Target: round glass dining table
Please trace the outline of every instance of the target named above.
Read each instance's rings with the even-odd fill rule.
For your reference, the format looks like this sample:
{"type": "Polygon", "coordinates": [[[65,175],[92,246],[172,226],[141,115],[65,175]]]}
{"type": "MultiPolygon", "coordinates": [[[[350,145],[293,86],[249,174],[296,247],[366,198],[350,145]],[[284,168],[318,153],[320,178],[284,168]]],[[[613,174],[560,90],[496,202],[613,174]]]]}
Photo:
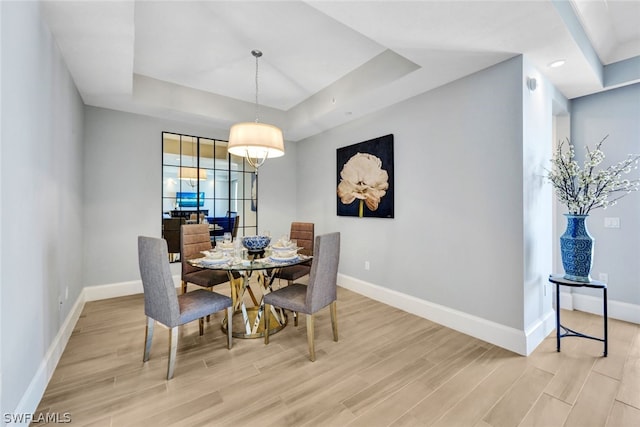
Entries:
{"type": "MultiPolygon", "coordinates": [[[[188,261],[193,266],[206,269],[222,270],[228,273],[234,310],[233,319],[223,319],[222,328],[226,334],[228,321],[233,321],[232,336],[239,338],[258,338],[264,336],[264,322],[262,318],[264,309],[263,296],[270,292],[277,272],[282,268],[294,265],[310,262],[313,257],[300,254],[294,257],[284,258],[278,258],[267,251],[263,259],[251,254],[245,260],[234,256],[227,259],[214,259],[206,257],[193,259],[188,261]],[[259,294],[257,299],[254,289],[250,285],[250,280],[254,273],[257,278],[259,294]],[[246,295],[251,299],[253,306],[247,306],[246,295]],[[239,279],[234,278],[234,272],[240,275],[239,279]]],[[[287,325],[287,316],[282,309],[271,307],[269,330],[270,335],[279,331],[287,325]]]]}

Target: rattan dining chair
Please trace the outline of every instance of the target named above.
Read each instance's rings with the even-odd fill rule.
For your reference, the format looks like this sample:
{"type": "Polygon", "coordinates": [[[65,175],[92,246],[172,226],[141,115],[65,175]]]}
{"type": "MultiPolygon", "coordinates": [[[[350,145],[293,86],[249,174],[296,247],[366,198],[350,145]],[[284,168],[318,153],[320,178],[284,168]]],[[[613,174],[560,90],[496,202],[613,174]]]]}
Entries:
{"type": "MultiPolygon", "coordinates": [[[[177,295],[169,265],[166,240],[157,238],[138,236],[138,250],[139,266],[144,292],[144,310],[147,317],[143,362],[149,361],[154,326],[156,321],[170,328],[169,353],[167,372],[167,381],[173,377],[178,341],[178,326],[199,319],[199,334],[203,336],[204,328],[204,317],[225,309],[229,320],[232,315],[232,301],[229,297],[202,289],[197,290],[180,295],[177,295]]],[[[227,346],[230,350],[232,346],[232,322],[229,322],[227,333],[227,346]]]]}
{"type": "Polygon", "coordinates": [[[306,314],[306,325],[310,359],[315,362],[314,325],[314,314],[328,305],[330,306],[331,321],[334,341],[338,341],[336,304],[337,296],[337,275],[340,252],[340,233],[336,232],[316,237],[313,259],[308,285],[296,283],[268,293],[264,297],[265,306],[264,311],[265,333],[263,338],[266,345],[269,341],[268,329],[271,306],[274,306],[300,313],[306,314]]]}

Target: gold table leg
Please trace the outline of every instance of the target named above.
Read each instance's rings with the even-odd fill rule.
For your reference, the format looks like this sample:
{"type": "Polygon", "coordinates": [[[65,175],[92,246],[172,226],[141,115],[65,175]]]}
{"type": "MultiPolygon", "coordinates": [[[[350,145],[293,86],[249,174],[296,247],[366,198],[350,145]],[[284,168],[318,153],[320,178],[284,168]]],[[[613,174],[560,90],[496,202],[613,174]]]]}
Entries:
{"type": "MultiPolygon", "coordinates": [[[[231,272],[228,272],[231,285],[231,294],[233,305],[234,313],[231,320],[233,322],[232,329],[232,336],[238,338],[259,338],[264,336],[264,323],[262,319],[264,308],[262,296],[258,302],[250,286],[250,281],[251,271],[247,272],[241,272],[242,277],[234,279],[231,272]],[[252,307],[247,307],[244,301],[244,295],[247,291],[254,304],[252,307]]],[[[269,334],[276,333],[285,327],[288,319],[283,309],[280,313],[272,306],[269,311],[274,315],[270,316],[269,327],[269,334]]],[[[269,292],[273,278],[260,273],[258,281],[262,289],[263,295],[269,292]]],[[[226,333],[229,320],[226,316],[222,323],[222,330],[226,333]]]]}

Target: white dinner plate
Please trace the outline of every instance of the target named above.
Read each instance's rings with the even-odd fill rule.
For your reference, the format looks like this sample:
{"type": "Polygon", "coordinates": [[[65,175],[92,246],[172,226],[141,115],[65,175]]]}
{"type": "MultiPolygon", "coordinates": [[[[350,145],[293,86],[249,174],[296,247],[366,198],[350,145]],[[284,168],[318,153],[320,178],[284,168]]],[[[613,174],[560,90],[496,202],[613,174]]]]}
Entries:
{"type": "Polygon", "coordinates": [[[292,246],[288,247],[283,247],[271,246],[272,252],[276,252],[280,253],[285,252],[297,251],[303,248],[301,247],[292,246]]]}
{"type": "Polygon", "coordinates": [[[217,259],[211,258],[202,258],[200,261],[201,264],[206,265],[216,265],[226,263],[229,261],[229,258],[215,258],[217,259]]]}
{"type": "Polygon", "coordinates": [[[291,256],[285,257],[281,257],[277,255],[271,255],[269,258],[274,261],[278,262],[291,261],[295,260],[298,258],[298,254],[296,254],[291,256]]]}

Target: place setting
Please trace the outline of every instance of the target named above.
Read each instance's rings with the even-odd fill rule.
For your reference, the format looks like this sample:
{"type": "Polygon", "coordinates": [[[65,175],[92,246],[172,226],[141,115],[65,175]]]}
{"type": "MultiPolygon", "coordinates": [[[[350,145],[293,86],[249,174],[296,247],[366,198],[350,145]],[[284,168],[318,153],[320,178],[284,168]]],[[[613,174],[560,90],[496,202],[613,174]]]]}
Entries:
{"type": "Polygon", "coordinates": [[[210,251],[206,250],[200,252],[205,256],[197,260],[200,265],[207,266],[211,266],[220,265],[231,262],[231,252],[226,253],[226,251],[215,249],[210,251]]]}
{"type": "Polygon", "coordinates": [[[297,240],[290,240],[288,236],[284,235],[270,247],[271,251],[268,257],[270,261],[277,262],[290,262],[298,259],[300,255],[298,254],[298,250],[303,249],[297,246],[297,240]]]}

